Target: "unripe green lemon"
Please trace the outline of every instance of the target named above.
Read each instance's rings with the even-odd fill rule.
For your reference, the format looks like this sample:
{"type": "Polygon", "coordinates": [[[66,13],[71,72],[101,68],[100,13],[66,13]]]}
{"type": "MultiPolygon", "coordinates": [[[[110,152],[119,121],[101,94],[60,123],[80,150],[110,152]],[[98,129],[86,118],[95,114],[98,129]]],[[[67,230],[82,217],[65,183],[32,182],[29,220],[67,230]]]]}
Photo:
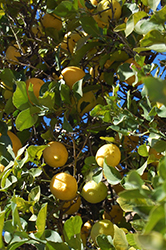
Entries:
{"type": "Polygon", "coordinates": [[[107,189],[106,185],[102,182],[96,183],[96,182],[92,180],[90,181],[89,181],[83,186],[82,191],[81,193],[83,198],[90,203],[96,203],[100,202],[106,198],[107,196],[107,189]]]}

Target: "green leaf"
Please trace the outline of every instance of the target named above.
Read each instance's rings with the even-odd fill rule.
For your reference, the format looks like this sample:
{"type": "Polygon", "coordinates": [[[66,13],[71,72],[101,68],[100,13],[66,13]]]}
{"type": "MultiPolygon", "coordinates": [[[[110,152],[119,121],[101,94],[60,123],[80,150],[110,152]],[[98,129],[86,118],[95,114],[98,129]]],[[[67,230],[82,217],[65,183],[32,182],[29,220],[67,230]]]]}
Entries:
{"type": "Polygon", "coordinates": [[[163,205],[158,205],[160,206],[155,206],[151,211],[149,215],[148,221],[146,225],[145,224],[144,233],[146,234],[151,232],[156,224],[157,224],[158,221],[163,218],[164,220],[166,213],[163,205]]]}
{"type": "Polygon", "coordinates": [[[60,235],[55,231],[48,229],[46,229],[45,232],[45,239],[50,242],[58,242],[58,243],[62,242],[62,239],[60,235]]]}
{"type": "Polygon", "coordinates": [[[32,205],[33,207],[34,202],[30,201],[27,201],[25,200],[21,197],[19,197],[13,196],[11,200],[12,201],[17,205],[17,208],[18,210],[24,212],[22,213],[29,212],[30,212],[29,210],[32,205]]]}
{"type": "Polygon", "coordinates": [[[76,216],[73,217],[73,216],[65,222],[64,227],[65,232],[67,236],[69,239],[70,240],[72,236],[73,236],[80,233],[81,231],[81,227],[83,222],[80,216],[76,215],[76,216]]]}
{"type": "Polygon", "coordinates": [[[137,235],[133,233],[127,233],[126,236],[127,240],[129,245],[137,249],[139,249],[138,245],[137,245],[135,237],[137,235]]]}
{"type": "Polygon", "coordinates": [[[104,174],[107,179],[108,183],[113,184],[111,185],[115,185],[121,182],[121,176],[118,170],[115,168],[111,166],[108,166],[105,161],[105,159],[103,165],[104,174]]]}
{"type": "Polygon", "coordinates": [[[11,202],[12,214],[12,225],[15,226],[16,230],[21,231],[22,231],[22,227],[18,211],[17,206],[18,205],[13,202],[11,202]]]}
{"type": "Polygon", "coordinates": [[[43,151],[47,146],[48,145],[43,145],[37,146],[31,145],[27,148],[28,156],[28,160],[35,163],[39,163],[37,162],[40,160],[43,153],[43,151]]]}
{"type": "Polygon", "coordinates": [[[19,109],[22,110],[23,110],[30,107],[30,105],[26,89],[26,83],[22,81],[18,81],[16,82],[17,86],[15,92],[13,94],[13,98],[12,98],[14,106],[19,109]]]}
{"type": "Polygon", "coordinates": [[[0,74],[0,78],[3,83],[10,89],[13,89],[13,86],[15,82],[15,77],[12,71],[13,70],[8,69],[10,68],[5,68],[0,74]]]}
{"type": "Polygon", "coordinates": [[[99,36],[100,32],[99,33],[99,28],[96,22],[92,16],[82,15],[80,19],[80,21],[82,25],[84,31],[90,35],[92,35],[94,37],[99,36]]]}
{"type": "Polygon", "coordinates": [[[63,1],[61,2],[60,2],[53,12],[55,14],[58,16],[63,17],[65,17],[71,13],[73,9],[73,3],[69,1],[63,1]]]}
{"type": "MultiPolygon", "coordinates": [[[[12,183],[8,178],[10,174],[12,171],[12,169],[8,169],[7,172],[6,170],[2,177],[1,182],[1,188],[4,189],[10,186],[11,184],[12,186],[12,183]]],[[[16,180],[17,182],[17,179],[16,180]]]]}
{"type": "Polygon", "coordinates": [[[82,87],[83,79],[80,80],[75,83],[74,84],[72,87],[72,89],[74,93],[74,95],[77,99],[78,101],[83,95],[82,87]]]}
{"type": "Polygon", "coordinates": [[[158,138],[156,142],[153,146],[153,147],[156,151],[160,153],[160,152],[164,152],[166,149],[166,141],[160,140],[158,138]]]}
{"type": "Polygon", "coordinates": [[[2,238],[3,232],[4,223],[5,215],[5,209],[4,211],[0,211],[0,249],[3,249],[4,246],[3,237],[2,238]]]}
{"type": "Polygon", "coordinates": [[[125,232],[116,225],[114,223],[114,232],[113,243],[116,250],[127,250],[128,248],[128,243],[126,237],[125,232]]]}
{"type": "Polygon", "coordinates": [[[115,138],[113,137],[102,137],[101,135],[100,139],[103,140],[107,141],[108,142],[115,142],[115,138]]]}
{"type": "Polygon", "coordinates": [[[92,177],[93,180],[97,183],[101,182],[103,176],[103,172],[102,169],[100,169],[94,173],[92,177]]]}
{"type": "Polygon", "coordinates": [[[166,44],[165,43],[162,43],[158,44],[154,44],[146,47],[142,47],[134,48],[133,50],[138,53],[143,52],[141,51],[146,51],[153,50],[160,53],[165,52],[166,52],[166,44]]]}
{"type": "Polygon", "coordinates": [[[70,104],[71,102],[70,92],[70,88],[65,84],[62,83],[60,89],[60,93],[62,101],[64,101],[66,103],[70,104]]]}
{"type": "Polygon", "coordinates": [[[108,236],[104,235],[98,235],[96,239],[97,243],[101,250],[114,250],[115,248],[113,246],[112,238],[109,234],[108,236]]]}
{"type": "MultiPolygon", "coordinates": [[[[166,4],[165,7],[164,5],[162,9],[161,7],[161,10],[155,12],[151,19],[153,20],[157,20],[156,21],[159,25],[160,23],[164,25],[166,18],[166,4]]],[[[156,1],[154,0],[150,0],[154,2],[155,5],[155,1],[157,3],[161,1],[158,0],[156,1]]]]}
{"type": "Polygon", "coordinates": [[[16,119],[16,128],[20,131],[22,131],[31,127],[36,123],[38,119],[38,115],[36,114],[31,114],[31,108],[28,108],[24,110],[19,113],[16,119]]]}
{"type": "Polygon", "coordinates": [[[118,67],[118,68],[117,72],[119,76],[121,81],[124,81],[130,77],[134,75],[134,73],[132,69],[131,70],[130,65],[129,63],[125,63],[121,65],[118,67]]]}
{"type": "Polygon", "coordinates": [[[39,212],[37,217],[36,224],[37,232],[35,233],[35,237],[40,238],[41,238],[45,230],[46,223],[47,211],[47,203],[43,203],[45,204],[42,204],[42,206],[39,212]]]}
{"type": "Polygon", "coordinates": [[[160,0],[148,0],[148,4],[153,11],[155,11],[158,6],[160,2],[160,0]]]}
{"type": "Polygon", "coordinates": [[[98,42],[89,42],[85,44],[79,49],[77,50],[76,51],[70,61],[70,64],[68,64],[72,66],[75,65],[77,66],[80,62],[86,53],[95,47],[96,47],[101,44],[98,42]]]}
{"type": "Polygon", "coordinates": [[[28,201],[33,201],[38,202],[40,199],[41,191],[40,186],[37,186],[32,189],[31,190],[29,194],[28,195],[28,201]]]}
{"type": "Polygon", "coordinates": [[[147,166],[147,160],[140,168],[136,170],[138,174],[142,176],[147,166]]]}
{"type": "Polygon", "coordinates": [[[71,249],[67,244],[62,242],[63,243],[56,243],[48,241],[47,240],[46,246],[46,250],[56,250],[54,249],[61,250],[70,250],[71,249]]]}
{"type": "Polygon", "coordinates": [[[140,189],[144,183],[140,176],[137,172],[136,170],[131,170],[127,176],[127,179],[126,177],[124,187],[127,189],[138,189],[136,188],[140,189]]]}
{"type": "Polygon", "coordinates": [[[139,11],[131,15],[127,21],[126,26],[125,33],[127,38],[127,36],[128,36],[133,32],[134,28],[134,27],[138,21],[146,16],[147,16],[147,12],[146,14],[144,11],[139,11]]]}
{"type": "Polygon", "coordinates": [[[72,127],[68,121],[66,115],[67,114],[64,114],[63,127],[63,129],[67,131],[68,132],[73,132],[73,128],[72,127]]]}
{"type": "Polygon", "coordinates": [[[140,249],[155,250],[162,250],[166,249],[166,240],[165,240],[163,235],[157,232],[151,232],[151,233],[143,235],[138,234],[137,236],[136,234],[136,239],[138,243],[138,245],[142,248],[140,249]]]}
{"type": "Polygon", "coordinates": [[[165,37],[160,31],[156,30],[152,30],[146,34],[143,38],[143,39],[140,40],[140,47],[146,47],[150,46],[154,44],[159,44],[157,45],[164,44],[165,42],[165,37]]]}
{"type": "Polygon", "coordinates": [[[149,77],[145,77],[143,80],[148,92],[148,94],[151,100],[155,102],[159,102],[164,104],[165,106],[166,104],[166,80],[163,80],[159,78],[155,78],[150,76],[149,77]]]}
{"type": "Polygon", "coordinates": [[[28,242],[27,238],[26,240],[22,239],[23,240],[19,239],[18,238],[18,242],[11,243],[8,247],[8,250],[13,250],[17,249],[24,244],[28,242]]]}
{"type": "Polygon", "coordinates": [[[139,189],[133,189],[129,190],[126,190],[119,193],[119,196],[125,199],[134,199],[135,197],[140,198],[144,198],[144,195],[141,194],[139,189]]]}

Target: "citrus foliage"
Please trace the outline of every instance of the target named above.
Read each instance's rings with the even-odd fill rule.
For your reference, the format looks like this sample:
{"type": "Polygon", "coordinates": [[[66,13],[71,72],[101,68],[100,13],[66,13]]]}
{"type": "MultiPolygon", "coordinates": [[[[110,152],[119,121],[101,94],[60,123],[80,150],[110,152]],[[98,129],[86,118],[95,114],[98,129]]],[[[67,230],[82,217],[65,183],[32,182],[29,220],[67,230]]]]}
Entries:
{"type": "MultiPolygon", "coordinates": [[[[37,0],[0,0],[0,26],[1,30],[0,43],[0,149],[0,249],[58,249],[62,250],[73,249],[113,249],[117,250],[142,249],[161,250],[166,249],[166,221],[165,217],[166,187],[166,136],[165,129],[166,107],[166,91],[165,70],[166,62],[162,57],[166,51],[165,23],[166,11],[165,1],[153,0],[94,1],[74,0],[43,1],[37,0]],[[116,164],[108,164],[106,155],[102,158],[102,166],[98,166],[96,154],[99,148],[110,142],[119,149],[116,164]],[[87,193],[81,195],[85,183],[95,183],[104,187],[104,193],[92,203],[90,185],[88,189],[90,199],[86,199],[87,193]],[[98,225],[107,214],[112,233],[101,231],[90,233],[94,225],[98,225]],[[50,149],[51,142],[58,142],[66,151],[59,149],[54,155],[50,149]],[[78,207],[72,213],[66,213],[73,203],[78,203],[76,197],[82,197],[78,207]],[[70,175],[71,181],[61,180],[57,182],[56,177],[60,175],[70,175]],[[90,225],[85,233],[82,226],[88,221],[90,225]],[[63,164],[49,164],[58,158],[63,164]],[[75,189],[71,197],[67,194],[74,185],[75,189]],[[120,212],[120,217],[113,211],[116,206],[120,212]],[[11,131],[16,137],[10,137],[11,131]],[[47,152],[43,158],[43,151],[47,152]],[[56,197],[57,193],[62,195],[56,197]]],[[[98,195],[97,188],[93,192],[98,195]]]]}

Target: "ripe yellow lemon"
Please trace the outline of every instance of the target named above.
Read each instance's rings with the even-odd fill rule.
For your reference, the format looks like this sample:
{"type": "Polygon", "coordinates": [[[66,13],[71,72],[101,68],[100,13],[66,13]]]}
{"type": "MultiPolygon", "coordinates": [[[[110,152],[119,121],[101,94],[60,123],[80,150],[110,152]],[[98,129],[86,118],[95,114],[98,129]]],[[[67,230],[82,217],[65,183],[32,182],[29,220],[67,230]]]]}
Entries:
{"type": "Polygon", "coordinates": [[[46,13],[42,18],[41,21],[42,25],[46,28],[54,28],[59,31],[59,29],[60,31],[62,27],[62,23],[61,18],[54,14],[50,14],[46,13]]]}
{"type": "Polygon", "coordinates": [[[98,21],[103,22],[107,24],[111,19],[115,19],[118,20],[120,18],[121,14],[121,6],[119,2],[115,0],[110,1],[108,0],[102,0],[102,1],[98,3],[96,12],[99,13],[96,17],[98,21]]]}
{"type": "Polygon", "coordinates": [[[60,142],[53,141],[48,143],[48,147],[45,148],[43,152],[43,156],[44,160],[49,166],[57,168],[58,167],[64,166],[67,161],[68,157],[68,152],[65,146],[60,142]]]}
{"type": "Polygon", "coordinates": [[[82,97],[79,100],[77,104],[77,109],[81,116],[85,113],[88,113],[90,111],[96,106],[97,102],[96,98],[93,92],[94,91],[90,91],[85,93],[84,93],[82,97]]]}
{"type": "Polygon", "coordinates": [[[123,217],[123,211],[119,205],[118,204],[114,205],[113,204],[111,211],[108,213],[105,211],[104,210],[103,219],[107,219],[112,221],[112,222],[116,224],[117,223],[121,221],[123,217]]]}
{"type": "Polygon", "coordinates": [[[163,103],[157,102],[156,101],[157,108],[160,109],[163,105],[163,103]]]}
{"type": "Polygon", "coordinates": [[[22,144],[20,140],[13,132],[9,131],[7,133],[10,138],[10,139],[12,143],[13,153],[14,151],[15,156],[16,156],[18,151],[22,146],[22,144]]]}
{"type": "Polygon", "coordinates": [[[100,202],[106,198],[107,196],[107,186],[102,182],[96,183],[96,182],[92,180],[85,183],[85,184],[82,189],[81,194],[84,199],[90,203],[96,203],[100,202]]]}
{"type": "Polygon", "coordinates": [[[97,244],[96,241],[96,237],[99,235],[103,235],[101,234],[107,235],[111,235],[113,239],[114,233],[114,228],[113,224],[110,220],[104,219],[105,220],[101,220],[95,223],[92,227],[90,235],[93,241],[97,244]]]}
{"type": "Polygon", "coordinates": [[[87,238],[89,237],[91,228],[92,226],[90,222],[91,221],[86,221],[83,225],[81,229],[81,238],[84,246],[86,246],[87,238]]]}
{"type": "Polygon", "coordinates": [[[78,33],[72,33],[69,38],[68,43],[70,53],[73,53],[74,48],[77,42],[81,39],[81,35],[78,33]]]}
{"type": "Polygon", "coordinates": [[[106,158],[106,163],[110,166],[114,167],[118,165],[121,159],[121,152],[118,147],[114,144],[110,143],[111,144],[106,144],[100,147],[97,152],[95,157],[96,159],[97,164],[101,167],[103,167],[104,158],[105,160],[106,158]]]}
{"type": "Polygon", "coordinates": [[[70,201],[66,201],[63,206],[62,209],[65,210],[65,214],[71,215],[72,214],[73,214],[79,210],[81,203],[81,198],[78,194],[74,199],[70,201]]]}
{"type": "MultiPolygon", "coordinates": [[[[7,48],[6,53],[6,58],[9,62],[10,63],[16,65],[17,65],[18,60],[19,62],[18,58],[21,57],[21,53],[20,52],[17,44],[14,44],[12,47],[12,45],[7,48]]],[[[25,50],[22,48],[21,48],[23,53],[25,53],[25,50]]]]}
{"type": "Polygon", "coordinates": [[[76,179],[71,175],[67,173],[63,172],[62,172],[53,176],[50,183],[50,190],[53,195],[58,199],[63,200],[71,200],[75,198],[76,197],[76,193],[78,189],[78,187],[76,179]]]}
{"type": "Polygon", "coordinates": [[[85,76],[85,72],[80,68],[75,66],[70,66],[68,67],[67,67],[62,70],[60,78],[63,78],[65,82],[69,87],[71,90],[72,88],[72,87],[74,84],[75,83],[80,80],[85,76]]]}
{"type": "Polygon", "coordinates": [[[63,41],[61,43],[61,48],[64,50],[68,51],[72,54],[74,50],[74,48],[79,40],[80,40],[82,36],[81,35],[82,34],[84,36],[86,35],[82,33],[81,34],[80,33],[74,32],[73,33],[69,32],[66,34],[65,35],[63,41]]]}
{"type": "Polygon", "coordinates": [[[38,78],[31,78],[27,80],[26,81],[26,85],[27,93],[30,100],[30,98],[28,92],[28,88],[30,83],[32,83],[33,87],[33,91],[35,96],[38,98],[39,96],[40,89],[41,87],[44,83],[44,81],[38,78]]]}
{"type": "Polygon", "coordinates": [[[43,34],[42,27],[38,25],[33,25],[31,28],[32,33],[36,36],[36,37],[41,38],[43,34]]]}
{"type": "Polygon", "coordinates": [[[0,173],[2,173],[3,172],[5,168],[4,165],[3,166],[0,162],[0,173]]]}

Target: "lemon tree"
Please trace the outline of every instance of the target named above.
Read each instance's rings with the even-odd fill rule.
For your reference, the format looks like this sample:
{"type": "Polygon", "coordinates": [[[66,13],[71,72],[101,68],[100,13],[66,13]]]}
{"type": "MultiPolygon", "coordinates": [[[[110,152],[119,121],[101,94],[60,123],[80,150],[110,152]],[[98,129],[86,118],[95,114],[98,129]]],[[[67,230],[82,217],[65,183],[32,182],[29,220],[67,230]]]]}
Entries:
{"type": "Polygon", "coordinates": [[[143,249],[160,250],[166,249],[165,226],[166,135],[165,130],[166,107],[165,88],[166,63],[165,26],[166,7],[164,0],[135,0],[93,0],[89,1],[79,0],[52,1],[24,0],[0,0],[0,117],[0,249],[33,249],[54,249],[102,249],[143,249]]]}

